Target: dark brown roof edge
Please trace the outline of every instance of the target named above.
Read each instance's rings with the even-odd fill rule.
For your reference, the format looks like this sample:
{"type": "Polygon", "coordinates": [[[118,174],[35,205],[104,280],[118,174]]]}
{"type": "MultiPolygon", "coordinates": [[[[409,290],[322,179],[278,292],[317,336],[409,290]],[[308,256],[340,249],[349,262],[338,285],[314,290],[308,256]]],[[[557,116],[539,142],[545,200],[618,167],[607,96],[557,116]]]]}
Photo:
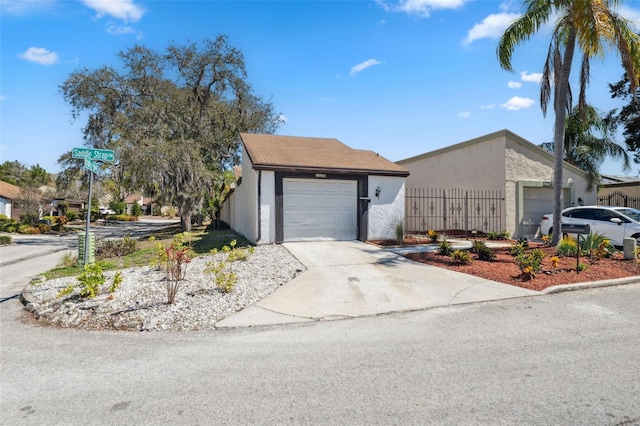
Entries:
{"type": "Polygon", "coordinates": [[[386,170],[364,169],[354,169],[332,168],[301,167],[299,166],[284,166],[265,164],[253,164],[253,169],[258,170],[263,170],[295,173],[296,172],[314,173],[335,174],[373,175],[406,177],[410,175],[409,171],[396,171],[386,170]]]}

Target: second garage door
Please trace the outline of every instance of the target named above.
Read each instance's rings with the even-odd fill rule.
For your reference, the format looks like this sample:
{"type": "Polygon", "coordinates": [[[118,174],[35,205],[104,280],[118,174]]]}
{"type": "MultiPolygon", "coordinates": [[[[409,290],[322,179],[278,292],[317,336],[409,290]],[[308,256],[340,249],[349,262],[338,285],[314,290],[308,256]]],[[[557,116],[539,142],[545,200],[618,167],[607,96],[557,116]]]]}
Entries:
{"type": "Polygon", "coordinates": [[[283,217],[284,241],[294,241],[353,240],[357,238],[357,188],[356,181],[348,180],[330,180],[287,178],[283,180],[283,217]]]}

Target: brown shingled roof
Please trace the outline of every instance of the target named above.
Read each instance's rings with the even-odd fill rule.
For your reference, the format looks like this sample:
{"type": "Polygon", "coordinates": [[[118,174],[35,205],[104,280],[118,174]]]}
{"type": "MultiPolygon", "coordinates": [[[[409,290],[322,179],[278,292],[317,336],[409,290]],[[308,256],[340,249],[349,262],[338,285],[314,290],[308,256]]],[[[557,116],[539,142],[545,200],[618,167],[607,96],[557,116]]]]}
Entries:
{"type": "Polygon", "coordinates": [[[325,172],[359,174],[373,174],[406,176],[410,173],[404,168],[371,151],[352,149],[336,139],[285,136],[275,135],[241,133],[246,152],[249,156],[255,169],[297,172],[325,172]]]}
{"type": "Polygon", "coordinates": [[[21,188],[9,183],[4,181],[0,181],[0,196],[4,198],[11,199],[16,199],[21,197],[22,192],[21,188]]]}

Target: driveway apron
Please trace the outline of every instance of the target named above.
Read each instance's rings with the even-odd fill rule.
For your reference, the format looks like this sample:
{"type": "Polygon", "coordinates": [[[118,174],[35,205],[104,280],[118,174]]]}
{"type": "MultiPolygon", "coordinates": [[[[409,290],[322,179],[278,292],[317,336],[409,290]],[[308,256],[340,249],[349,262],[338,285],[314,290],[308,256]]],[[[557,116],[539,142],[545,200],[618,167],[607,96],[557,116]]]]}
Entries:
{"type": "Polygon", "coordinates": [[[391,251],[358,241],[306,242],[284,243],[285,247],[306,266],[307,270],[255,305],[275,313],[316,320],[363,316],[384,313],[408,311],[442,306],[533,295],[537,292],[516,287],[411,261],[391,251]]]}

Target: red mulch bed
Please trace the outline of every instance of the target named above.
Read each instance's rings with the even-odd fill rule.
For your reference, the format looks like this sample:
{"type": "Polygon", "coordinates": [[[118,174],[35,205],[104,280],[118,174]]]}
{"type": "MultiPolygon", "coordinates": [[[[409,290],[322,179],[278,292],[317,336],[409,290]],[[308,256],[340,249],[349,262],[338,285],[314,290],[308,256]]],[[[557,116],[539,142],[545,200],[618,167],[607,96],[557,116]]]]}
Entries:
{"type": "MultiPolygon", "coordinates": [[[[554,271],[551,265],[550,258],[556,254],[556,248],[530,243],[530,248],[539,248],[544,252],[545,256],[542,262],[542,270],[531,279],[524,279],[508,248],[491,248],[496,255],[496,260],[490,262],[476,259],[476,255],[470,253],[473,262],[465,265],[456,263],[448,256],[442,256],[435,252],[412,253],[405,256],[411,260],[516,286],[538,291],[557,285],[578,283],[637,276],[640,281],[640,262],[636,261],[624,260],[620,252],[611,258],[607,258],[592,262],[589,258],[580,257],[580,262],[587,265],[587,269],[576,273],[576,257],[561,257],[558,265],[554,271]]],[[[405,245],[415,244],[417,242],[406,240],[405,245]]],[[[384,246],[385,242],[379,241],[374,243],[384,246]]],[[[427,243],[429,239],[421,239],[421,243],[427,243]]],[[[386,242],[387,247],[397,242],[386,242]]]]}

